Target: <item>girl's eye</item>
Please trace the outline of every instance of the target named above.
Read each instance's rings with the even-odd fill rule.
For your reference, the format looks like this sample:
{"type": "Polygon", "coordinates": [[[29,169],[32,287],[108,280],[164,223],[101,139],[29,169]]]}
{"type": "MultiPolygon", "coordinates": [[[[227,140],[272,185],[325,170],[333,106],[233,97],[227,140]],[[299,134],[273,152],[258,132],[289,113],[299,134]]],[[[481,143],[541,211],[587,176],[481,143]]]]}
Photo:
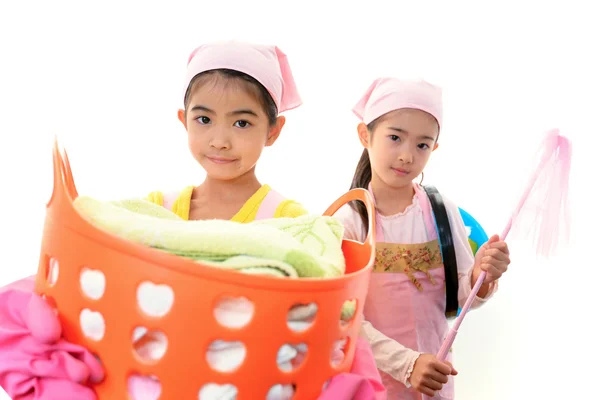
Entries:
{"type": "Polygon", "coordinates": [[[236,121],[234,125],[235,126],[239,128],[246,128],[250,126],[251,125],[248,121],[242,120],[238,120],[240,121],[236,121]]]}
{"type": "Polygon", "coordinates": [[[210,118],[205,116],[201,116],[197,118],[196,119],[200,124],[205,125],[209,124],[211,120],[210,119],[210,118]]]}
{"type": "Polygon", "coordinates": [[[429,147],[430,146],[424,143],[422,143],[418,145],[418,148],[424,150],[428,149],[429,147]]]}
{"type": "Polygon", "coordinates": [[[400,137],[396,135],[391,135],[389,136],[392,141],[396,141],[400,140],[400,137]]]}

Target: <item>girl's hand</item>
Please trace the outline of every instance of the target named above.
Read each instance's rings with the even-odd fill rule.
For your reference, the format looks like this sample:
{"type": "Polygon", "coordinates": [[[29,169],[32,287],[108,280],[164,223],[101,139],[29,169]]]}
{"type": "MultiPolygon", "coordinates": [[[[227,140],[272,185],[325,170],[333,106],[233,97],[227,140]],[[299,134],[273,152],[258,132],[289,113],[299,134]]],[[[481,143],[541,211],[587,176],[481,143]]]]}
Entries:
{"type": "Polygon", "coordinates": [[[455,370],[450,362],[437,360],[435,355],[431,354],[422,354],[417,358],[412,372],[409,378],[409,382],[414,389],[430,397],[433,397],[437,391],[441,390],[444,384],[448,382],[448,375],[457,375],[458,372],[455,370]]]}
{"type": "Polygon", "coordinates": [[[493,235],[477,252],[475,258],[475,266],[473,272],[473,286],[479,277],[482,271],[486,271],[487,274],[483,283],[488,284],[500,278],[507,270],[509,263],[510,265],[509,250],[505,241],[500,241],[498,235],[493,235]]]}

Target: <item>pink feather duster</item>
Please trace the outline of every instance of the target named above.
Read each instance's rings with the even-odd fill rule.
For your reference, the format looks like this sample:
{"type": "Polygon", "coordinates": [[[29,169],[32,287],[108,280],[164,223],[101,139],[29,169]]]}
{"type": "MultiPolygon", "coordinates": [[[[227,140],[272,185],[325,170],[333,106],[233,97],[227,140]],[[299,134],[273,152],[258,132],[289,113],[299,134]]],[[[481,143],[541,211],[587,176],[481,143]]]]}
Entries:
{"type": "MultiPolygon", "coordinates": [[[[548,133],[540,149],[538,165],[508,223],[500,236],[500,240],[504,241],[510,232],[520,235],[524,234],[532,240],[538,256],[547,257],[554,253],[560,242],[561,235],[567,240],[569,234],[568,191],[572,149],[571,142],[565,137],[561,135],[557,128],[548,133]]],[[[437,356],[438,360],[445,360],[449,350],[453,343],[459,328],[485,278],[486,273],[482,272],[479,277],[463,307],[462,311],[450,330],[437,356]]]]}

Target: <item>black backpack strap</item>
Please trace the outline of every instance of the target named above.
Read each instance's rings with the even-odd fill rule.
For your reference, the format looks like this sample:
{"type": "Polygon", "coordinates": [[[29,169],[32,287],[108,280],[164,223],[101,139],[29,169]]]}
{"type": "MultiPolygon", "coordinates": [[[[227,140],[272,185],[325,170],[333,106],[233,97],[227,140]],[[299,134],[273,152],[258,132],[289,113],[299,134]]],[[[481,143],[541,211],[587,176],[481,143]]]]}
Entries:
{"type": "Polygon", "coordinates": [[[446,316],[451,317],[456,316],[458,309],[458,282],[457,263],[452,234],[447,212],[441,195],[435,187],[427,185],[423,187],[430,201],[432,209],[438,230],[445,273],[446,287],[446,316]]]}

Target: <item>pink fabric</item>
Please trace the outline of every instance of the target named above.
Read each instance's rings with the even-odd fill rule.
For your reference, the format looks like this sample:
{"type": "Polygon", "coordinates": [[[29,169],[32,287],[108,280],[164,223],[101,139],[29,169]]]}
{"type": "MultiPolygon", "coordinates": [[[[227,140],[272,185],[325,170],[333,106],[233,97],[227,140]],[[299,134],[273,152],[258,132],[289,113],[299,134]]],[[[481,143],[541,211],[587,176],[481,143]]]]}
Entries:
{"type": "Polygon", "coordinates": [[[201,45],[192,52],[188,60],[188,66],[184,89],[186,91],[192,79],[200,73],[215,69],[230,69],[244,73],[254,78],[264,86],[271,95],[279,112],[282,112],[293,109],[301,105],[302,101],[298,92],[286,55],[277,46],[260,45],[234,41],[225,41],[201,45]]]}
{"type": "MultiPolygon", "coordinates": [[[[424,274],[414,274],[422,285],[423,291],[416,288],[406,273],[372,273],[369,290],[365,303],[364,316],[379,331],[388,337],[405,346],[423,353],[436,354],[442,344],[448,329],[448,325],[445,315],[445,277],[444,268],[439,267],[428,271],[436,284],[432,284],[424,274]]],[[[423,396],[411,388],[407,388],[404,384],[393,377],[384,373],[381,378],[391,398],[421,400],[423,396]]],[[[428,239],[433,241],[437,236],[431,213],[431,207],[425,192],[419,187],[415,187],[416,196],[423,210],[428,239]]],[[[451,377],[434,399],[452,399],[454,392],[453,378],[451,377]]],[[[376,238],[378,243],[384,242],[383,230],[378,223],[376,238]]]]}
{"type": "MultiPolygon", "coordinates": [[[[388,374],[400,382],[408,385],[407,379],[413,368],[420,349],[408,347],[385,335],[375,323],[371,324],[368,312],[373,313],[378,319],[402,314],[409,305],[395,305],[389,298],[387,303],[382,305],[382,310],[373,310],[365,309],[365,321],[362,326],[365,335],[371,343],[376,362],[381,374],[388,374]]],[[[425,219],[432,214],[427,210],[432,206],[425,202],[426,194],[418,190],[421,195],[416,195],[406,209],[399,213],[385,216],[377,213],[377,224],[381,226],[379,230],[378,242],[383,242],[399,244],[418,244],[437,239],[437,233],[427,226],[432,224],[425,219]]],[[[471,291],[474,256],[468,240],[468,234],[457,206],[446,197],[442,195],[448,215],[456,254],[459,283],[458,297],[459,301],[459,306],[463,307],[471,291]]],[[[344,224],[345,230],[343,238],[364,242],[367,232],[359,214],[348,205],[344,205],[336,215],[344,224]]],[[[486,303],[496,293],[498,286],[495,282],[490,287],[488,294],[485,298],[476,297],[471,308],[477,308],[486,303]]],[[[379,277],[380,273],[372,273],[371,282],[377,279],[384,279],[379,277]]],[[[420,272],[414,275],[421,281],[425,276],[420,272]]],[[[440,290],[439,295],[445,299],[445,293],[440,290]]],[[[371,298],[375,294],[369,293],[367,301],[371,298]]],[[[436,354],[439,349],[435,349],[431,354],[436,354]]],[[[443,310],[440,306],[439,314],[443,314],[443,310]]],[[[374,283],[370,283],[375,288],[379,287],[374,283]]]]}
{"type": "Polygon", "coordinates": [[[256,215],[255,220],[261,220],[266,219],[273,218],[278,207],[286,198],[280,194],[272,189],[270,189],[268,193],[265,197],[261,203],[256,215]]]}
{"type": "Polygon", "coordinates": [[[386,399],[386,390],[382,383],[381,378],[377,369],[369,343],[364,338],[358,337],[357,346],[353,365],[350,373],[345,373],[335,376],[317,400],[382,400],[386,399]]]}
{"type": "Polygon", "coordinates": [[[423,80],[415,81],[384,77],[375,80],[355,106],[353,111],[357,117],[367,124],[387,113],[396,110],[404,108],[412,108],[421,110],[430,114],[436,118],[441,130],[443,109],[442,104],[442,92],[440,88],[423,80]]]}
{"type": "Polygon", "coordinates": [[[15,289],[16,286],[33,289],[32,278],[26,278],[0,291],[0,385],[12,399],[36,400],[68,398],[86,400],[97,399],[94,391],[87,384],[101,381],[104,376],[102,366],[94,356],[84,348],[67,342],[61,338],[61,328],[60,323],[53,309],[38,295],[28,290],[15,289]]]}

